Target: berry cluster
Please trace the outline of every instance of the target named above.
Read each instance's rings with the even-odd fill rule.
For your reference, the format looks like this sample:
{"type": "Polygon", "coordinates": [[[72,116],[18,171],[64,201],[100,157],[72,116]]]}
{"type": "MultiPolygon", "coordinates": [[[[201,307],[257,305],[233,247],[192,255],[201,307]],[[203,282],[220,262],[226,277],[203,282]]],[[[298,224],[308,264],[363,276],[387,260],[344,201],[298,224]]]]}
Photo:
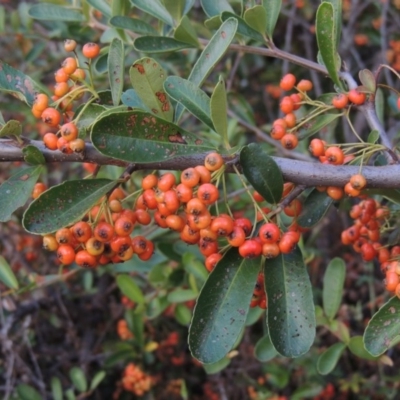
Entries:
{"type": "Polygon", "coordinates": [[[131,392],[137,396],[142,396],[151,389],[152,385],[152,377],[143,372],[140,367],[130,362],[125,368],[123,374],[122,383],[122,387],[127,391],[131,392]]]}
{"type": "Polygon", "coordinates": [[[127,321],[124,319],[120,319],[117,324],[117,333],[121,340],[128,340],[133,338],[133,334],[130,330],[128,326],[127,321]]]}
{"type": "Polygon", "coordinates": [[[254,308],[254,307],[258,306],[263,309],[267,308],[268,303],[266,295],[264,288],[264,275],[263,273],[259,273],[251,301],[250,306],[250,307],[254,308]]]}
{"type": "MultiPolygon", "coordinates": [[[[66,154],[77,153],[84,151],[85,145],[84,140],[78,137],[78,128],[75,121],[73,120],[74,114],[72,107],[73,102],[79,100],[83,96],[84,92],[89,90],[85,82],[86,73],[84,69],[79,67],[78,60],[75,51],[77,45],[74,40],[66,40],[64,46],[65,50],[69,52],[74,52],[75,57],[68,57],[62,62],[61,67],[55,73],[55,82],[52,99],[54,106],[49,106],[49,99],[47,95],[39,92],[35,97],[32,109],[32,113],[36,118],[40,118],[51,128],[57,129],[57,133],[49,132],[44,134],[43,139],[45,146],[51,150],[59,150],[66,154]]],[[[100,48],[98,44],[94,43],[86,43],[82,49],[83,56],[90,60],[95,57],[100,53],[100,48]]]]}

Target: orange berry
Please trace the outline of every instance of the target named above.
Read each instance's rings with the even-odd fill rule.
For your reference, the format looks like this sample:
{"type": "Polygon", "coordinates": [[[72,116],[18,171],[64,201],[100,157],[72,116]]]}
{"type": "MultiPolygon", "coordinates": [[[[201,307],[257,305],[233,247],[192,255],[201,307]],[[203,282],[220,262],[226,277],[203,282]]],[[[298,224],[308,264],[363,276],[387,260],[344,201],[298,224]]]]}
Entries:
{"type": "Polygon", "coordinates": [[[343,93],[338,93],[332,100],[332,104],[335,108],[340,109],[342,109],[346,107],[348,103],[348,99],[349,100],[347,95],[343,93]]]}
{"type": "Polygon", "coordinates": [[[344,191],[348,196],[353,197],[358,197],[360,194],[360,190],[355,189],[349,181],[345,186],[344,189],[344,191]]]}
{"type": "Polygon", "coordinates": [[[363,189],[366,185],[367,182],[365,178],[362,174],[355,174],[350,178],[350,182],[353,187],[358,190],[359,190],[363,189]]]}
{"type": "Polygon", "coordinates": [[[287,133],[281,138],[281,142],[282,146],[288,150],[291,150],[297,147],[298,143],[298,139],[297,136],[291,133],[287,133]]]}
{"type": "Polygon", "coordinates": [[[323,156],[325,153],[325,142],[322,140],[317,138],[313,138],[315,139],[312,139],[309,146],[309,150],[313,156],[318,157],[323,156]]]}
{"type": "Polygon", "coordinates": [[[78,129],[76,125],[74,123],[70,122],[61,126],[60,131],[62,137],[69,142],[76,139],[78,135],[78,129]]]}
{"type": "Polygon", "coordinates": [[[158,179],[158,183],[157,185],[158,189],[164,192],[168,191],[169,190],[175,185],[176,179],[174,174],[169,172],[168,172],[164,174],[158,179]]]}
{"type": "Polygon", "coordinates": [[[90,59],[94,58],[98,56],[100,52],[100,46],[97,44],[92,42],[88,42],[90,43],[87,43],[83,46],[82,51],[83,56],[90,59]]]}
{"type": "Polygon", "coordinates": [[[285,114],[287,114],[292,113],[292,112],[294,109],[294,103],[291,97],[287,96],[286,96],[281,100],[280,107],[281,111],[285,114]]]}
{"type": "Polygon", "coordinates": [[[199,165],[195,167],[195,170],[199,173],[200,177],[200,183],[207,183],[211,182],[211,172],[203,165],[199,165]]]}
{"type": "Polygon", "coordinates": [[[222,255],[218,253],[215,253],[208,256],[205,261],[205,266],[207,270],[207,271],[211,272],[215,267],[218,262],[222,259],[222,255]]]}
{"type": "Polygon", "coordinates": [[[36,94],[34,100],[33,105],[37,111],[44,111],[48,106],[48,102],[49,100],[47,95],[42,93],[37,93],[39,94],[36,94]]]}
{"type": "Polygon", "coordinates": [[[339,187],[329,186],[326,191],[329,196],[334,200],[339,200],[343,197],[344,193],[343,189],[339,187]]]}
{"type": "Polygon", "coordinates": [[[84,150],[86,145],[84,140],[79,138],[72,140],[69,143],[71,150],[76,153],[82,153],[84,150]]]}
{"type": "Polygon", "coordinates": [[[77,67],[77,62],[75,58],[73,57],[68,57],[63,61],[62,65],[61,65],[64,70],[66,74],[70,75],[74,73],[76,71],[77,67]]]}
{"type": "Polygon", "coordinates": [[[215,171],[222,167],[224,163],[224,161],[221,155],[217,153],[213,152],[214,153],[209,153],[206,157],[204,163],[205,167],[210,171],[215,171]]]}
{"type": "Polygon", "coordinates": [[[61,97],[68,93],[69,91],[69,86],[67,82],[65,81],[61,81],[63,82],[59,82],[54,85],[53,91],[56,96],[61,97]]]}
{"type": "Polygon", "coordinates": [[[59,245],[59,244],[56,239],[53,235],[47,235],[43,236],[43,248],[48,251],[55,251],[58,249],[59,245]]]}
{"type": "Polygon", "coordinates": [[[282,90],[288,91],[292,89],[296,83],[296,79],[295,75],[289,73],[282,77],[279,85],[282,90]]]}
{"type": "Polygon", "coordinates": [[[204,204],[209,205],[213,204],[214,203],[218,200],[219,196],[219,192],[217,188],[214,184],[210,183],[205,183],[201,185],[200,185],[198,189],[197,196],[204,204]]]}
{"type": "Polygon", "coordinates": [[[51,107],[44,109],[41,115],[43,122],[52,127],[57,127],[59,124],[61,120],[61,115],[59,111],[54,108],[51,107]]]}
{"type": "Polygon", "coordinates": [[[87,242],[91,237],[92,235],[92,229],[90,225],[86,222],[84,221],[80,221],[76,223],[70,228],[70,229],[75,240],[81,243],[87,242]]]}
{"type": "Polygon", "coordinates": [[[351,89],[348,93],[348,100],[357,105],[363,105],[366,99],[366,94],[361,92],[356,88],[355,89],[351,89]]]}
{"type": "Polygon", "coordinates": [[[72,264],[74,262],[75,258],[75,252],[72,246],[68,244],[62,244],[58,247],[57,252],[57,257],[61,264],[68,265],[72,264]]]}
{"type": "Polygon", "coordinates": [[[57,141],[58,139],[56,134],[48,132],[50,133],[46,133],[43,137],[43,141],[46,147],[51,150],[57,150],[57,141]]]}
{"type": "Polygon", "coordinates": [[[305,92],[312,90],[313,86],[312,82],[309,80],[302,79],[296,86],[298,90],[305,92]]]}
{"type": "Polygon", "coordinates": [[[254,258],[260,256],[262,253],[262,245],[257,240],[253,239],[248,239],[238,248],[240,256],[244,258],[254,258]]]}
{"type": "Polygon", "coordinates": [[[39,197],[46,189],[47,191],[47,186],[43,183],[38,182],[38,183],[35,184],[31,195],[33,199],[35,199],[39,197]]]}
{"type": "Polygon", "coordinates": [[[194,187],[199,183],[200,179],[200,175],[198,171],[194,168],[188,168],[183,171],[182,171],[180,179],[181,179],[181,183],[189,187],[194,187]]]}
{"type": "Polygon", "coordinates": [[[81,250],[76,253],[75,258],[75,263],[81,267],[86,268],[93,268],[97,266],[98,262],[97,263],[97,258],[86,250],[81,250]]]}
{"type": "Polygon", "coordinates": [[[143,190],[150,189],[152,189],[156,187],[158,182],[158,178],[157,176],[153,174],[148,174],[150,175],[146,175],[142,180],[142,181],[141,185],[143,190]]]}
{"type": "Polygon", "coordinates": [[[337,146],[333,146],[328,148],[325,152],[325,156],[327,160],[330,164],[336,165],[340,165],[343,164],[344,160],[344,155],[343,151],[337,146]]]}
{"type": "Polygon", "coordinates": [[[64,42],[64,47],[65,51],[69,52],[74,51],[77,45],[76,41],[72,39],[66,39],[64,42]]]}

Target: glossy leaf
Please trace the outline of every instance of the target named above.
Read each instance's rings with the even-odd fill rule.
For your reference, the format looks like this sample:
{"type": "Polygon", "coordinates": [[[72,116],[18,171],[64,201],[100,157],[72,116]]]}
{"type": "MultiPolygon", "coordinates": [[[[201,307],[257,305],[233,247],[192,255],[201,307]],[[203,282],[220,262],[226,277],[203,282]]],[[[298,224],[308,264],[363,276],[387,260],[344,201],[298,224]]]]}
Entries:
{"type": "Polygon", "coordinates": [[[218,82],[213,91],[210,102],[211,116],[213,124],[217,133],[219,133],[223,140],[226,145],[229,145],[228,136],[228,131],[227,108],[227,97],[225,87],[225,82],[221,77],[218,82]]]}
{"type": "Polygon", "coordinates": [[[78,128],[80,137],[83,139],[90,130],[91,126],[95,121],[106,109],[103,105],[95,104],[85,104],[80,107],[76,110],[76,115],[79,115],[79,119],[77,120],[76,125],[78,128]],[[83,112],[81,114],[80,111],[84,108],[83,112]]]}
{"type": "Polygon", "coordinates": [[[38,393],[38,391],[31,386],[30,385],[21,383],[17,386],[16,390],[18,394],[19,398],[19,400],[43,400],[42,396],[38,393]]]}
{"type": "Polygon", "coordinates": [[[9,65],[0,60],[0,91],[10,92],[16,95],[20,99],[26,102],[30,106],[32,105],[35,97],[35,94],[42,91],[39,85],[35,82],[29,77],[20,71],[15,69],[9,65]]]}
{"type": "Polygon", "coordinates": [[[318,372],[322,375],[326,375],[332,372],[336,366],[343,352],[347,347],[344,343],[338,342],[340,343],[336,343],[323,352],[319,357],[317,363],[317,368],[318,372]]]}
{"type": "Polygon", "coordinates": [[[26,230],[35,234],[46,234],[57,231],[59,229],[70,225],[81,219],[86,213],[92,207],[110,190],[114,187],[115,182],[107,179],[87,179],[81,180],[67,181],[59,185],[54,186],[45,192],[38,198],[32,202],[26,211],[23,218],[23,225],[26,230]]]}
{"type": "Polygon", "coordinates": [[[329,74],[329,75],[335,84],[340,87],[342,86],[339,77],[338,72],[339,66],[337,62],[336,39],[337,31],[336,26],[336,22],[334,19],[334,9],[331,3],[323,2],[318,9],[316,19],[316,34],[319,51],[322,59],[329,74]]]}
{"type": "Polygon", "coordinates": [[[130,0],[133,5],[145,12],[162,21],[168,25],[173,26],[174,22],[172,17],[164,6],[159,0],[130,0]]]}
{"type": "Polygon", "coordinates": [[[321,1],[329,3],[332,5],[333,9],[333,13],[335,32],[336,32],[334,44],[336,50],[338,49],[340,41],[342,24],[343,17],[342,8],[342,1],[344,0],[323,0],[321,1]]]}
{"type": "Polygon", "coordinates": [[[119,39],[115,38],[111,42],[108,55],[108,68],[109,80],[113,102],[113,106],[118,106],[120,102],[121,96],[123,90],[124,80],[124,62],[125,58],[123,42],[119,39]]]}
{"type": "Polygon", "coordinates": [[[220,27],[222,23],[221,19],[219,15],[215,15],[215,16],[208,19],[204,21],[204,24],[207,29],[212,30],[216,30],[220,27]]]}
{"type": "Polygon", "coordinates": [[[394,342],[399,338],[400,332],[400,299],[396,296],[392,298],[385,304],[374,314],[369,322],[365,331],[363,340],[364,340],[365,349],[373,356],[378,356],[382,354],[391,347],[394,342]]]}
{"type": "Polygon", "coordinates": [[[183,16],[180,22],[174,33],[174,37],[176,40],[190,44],[191,46],[198,47],[199,43],[196,32],[187,16],[183,16]]]}
{"type": "Polygon", "coordinates": [[[116,281],[117,285],[123,294],[131,300],[136,303],[140,304],[144,304],[145,299],[142,291],[133,278],[128,275],[124,274],[117,275],[116,281]]]}
{"type": "Polygon", "coordinates": [[[52,398],[55,400],[63,400],[63,394],[62,385],[60,379],[57,377],[52,377],[50,382],[52,398]]]}
{"type": "Polygon", "coordinates": [[[243,173],[254,189],[260,193],[268,203],[274,204],[279,202],[282,196],[283,190],[283,179],[281,171],[273,159],[256,143],[252,143],[242,149],[240,153],[240,163],[242,167],[243,173]]]}
{"type": "Polygon", "coordinates": [[[113,26],[118,28],[125,29],[138,34],[145,35],[151,35],[155,36],[159,34],[150,24],[137,18],[133,18],[125,16],[115,16],[110,19],[109,23],[113,26]]]}
{"type": "Polygon", "coordinates": [[[249,307],[250,301],[259,270],[260,264],[260,259],[245,259],[240,256],[236,247],[228,251],[209,276],[200,293],[195,309],[189,333],[189,346],[194,357],[204,363],[214,363],[224,358],[233,347],[244,326],[249,307]]]}
{"type": "Polygon", "coordinates": [[[69,372],[70,379],[77,390],[83,393],[87,390],[88,384],[84,373],[82,369],[78,367],[72,367],[69,372]]]}
{"type": "Polygon", "coordinates": [[[123,104],[129,107],[142,109],[143,110],[150,112],[148,108],[142,101],[134,89],[129,89],[122,93],[121,100],[123,104]]]}
{"type": "Polygon", "coordinates": [[[28,163],[32,165],[42,165],[46,163],[46,161],[43,155],[39,149],[32,145],[29,145],[23,148],[24,160],[28,163]]]}
{"type": "Polygon", "coordinates": [[[39,20],[58,21],[81,22],[85,21],[85,18],[81,11],[64,7],[49,3],[43,3],[39,4],[36,4],[30,7],[29,11],[29,15],[33,18],[39,20]]]}
{"type": "Polygon", "coordinates": [[[131,162],[146,163],[165,160],[177,157],[186,156],[212,150],[213,148],[205,144],[196,135],[186,131],[171,123],[156,117],[154,115],[140,111],[128,111],[109,115],[97,121],[93,127],[91,136],[94,146],[102,153],[111,157],[131,162]]]}
{"type": "Polygon", "coordinates": [[[176,289],[170,292],[167,297],[167,300],[172,303],[180,303],[196,299],[198,294],[193,290],[192,289],[188,289],[176,288],[176,289]]]}
{"type": "Polygon", "coordinates": [[[8,120],[7,123],[0,128],[0,137],[9,136],[20,136],[22,133],[22,127],[20,122],[15,120],[8,120]]]}
{"type": "Polygon", "coordinates": [[[364,69],[359,72],[359,78],[361,83],[369,92],[374,93],[375,93],[376,89],[376,79],[374,75],[371,71],[367,69],[364,69]]]}
{"type": "Polygon", "coordinates": [[[331,260],[326,269],[323,280],[323,307],[325,315],[331,320],[334,318],[339,308],[342,301],[343,290],[346,271],[346,267],[344,261],[338,257],[331,260]]]}
{"type": "Polygon", "coordinates": [[[318,116],[307,123],[298,129],[298,137],[300,141],[308,137],[313,135],[321,130],[334,121],[339,117],[339,114],[331,113],[327,113],[318,116]]]}
{"type": "MultiPolygon", "coordinates": [[[[198,58],[188,78],[188,80],[198,86],[200,86],[213,69],[218,62],[222,57],[231,43],[235,35],[237,28],[237,21],[233,18],[224,22],[218,30],[213,36],[198,58]]],[[[181,115],[183,110],[183,106],[178,104],[175,113],[175,122],[179,121],[181,115]]]]}
{"type": "Polygon", "coordinates": [[[315,188],[307,197],[303,204],[303,207],[301,212],[297,219],[298,225],[305,228],[310,228],[314,226],[323,218],[333,202],[333,199],[328,196],[325,192],[320,192],[315,188]]]}
{"type": "Polygon", "coordinates": [[[245,11],[244,16],[245,21],[250,27],[258,32],[262,35],[266,32],[267,24],[267,12],[264,7],[260,5],[255,6],[250,8],[245,11]]]}
{"type": "Polygon", "coordinates": [[[13,212],[24,205],[31,196],[34,186],[43,170],[43,167],[39,166],[34,166],[19,170],[8,179],[0,185],[0,222],[5,222],[9,220],[13,212]]]}
{"type": "Polygon", "coordinates": [[[185,5],[185,0],[163,0],[163,2],[167,10],[174,19],[174,20],[178,21],[181,19],[185,5]]]}
{"type": "Polygon", "coordinates": [[[134,42],[134,46],[136,50],[147,53],[158,53],[173,52],[192,47],[194,46],[186,42],[179,41],[173,38],[161,36],[143,36],[138,38],[134,42]]]}
{"type": "Polygon", "coordinates": [[[266,362],[269,361],[277,356],[278,354],[271,341],[271,339],[269,333],[267,333],[267,334],[258,340],[255,346],[254,350],[254,354],[258,361],[262,362],[266,362]]]}
{"type": "Polygon", "coordinates": [[[267,24],[266,31],[268,36],[272,39],[272,38],[278,18],[281,10],[282,2],[281,0],[262,0],[262,4],[265,9],[266,9],[267,15],[267,24]]]}
{"type": "Polygon", "coordinates": [[[221,14],[221,17],[222,21],[226,21],[229,19],[235,19],[238,23],[237,29],[237,33],[255,40],[258,41],[263,42],[264,40],[264,36],[254,29],[247,24],[246,21],[237,15],[231,12],[226,11],[221,14]]]}
{"type": "Polygon", "coordinates": [[[200,2],[203,9],[207,16],[210,18],[218,15],[225,11],[233,12],[233,10],[231,6],[228,1],[229,0],[201,0],[200,2]]]}
{"type": "Polygon", "coordinates": [[[211,119],[210,100],[206,93],[193,83],[177,76],[172,76],[167,78],[164,84],[164,88],[170,97],[185,106],[185,108],[201,121],[214,130],[214,126],[211,119]]]}
{"type": "Polygon", "coordinates": [[[13,271],[8,263],[3,256],[0,255],[0,281],[4,283],[5,285],[11,289],[18,289],[19,286],[16,278],[13,271]]]}
{"type": "Polygon", "coordinates": [[[365,347],[362,336],[355,336],[350,339],[348,346],[350,351],[354,354],[359,357],[367,360],[374,361],[378,360],[379,358],[378,356],[374,356],[369,353],[365,347]]]}
{"type": "Polygon", "coordinates": [[[229,365],[231,361],[231,359],[227,357],[225,357],[220,360],[214,363],[210,364],[204,364],[203,367],[205,371],[208,375],[211,375],[219,373],[229,365]]]}
{"type": "Polygon", "coordinates": [[[132,86],[142,101],[153,113],[167,121],[171,121],[173,117],[173,110],[169,99],[164,90],[163,84],[167,76],[165,70],[153,59],[148,57],[137,60],[130,69],[130,78],[132,86]]]}
{"type": "Polygon", "coordinates": [[[102,381],[103,381],[106,376],[106,372],[104,371],[98,371],[94,376],[91,381],[90,386],[90,391],[92,391],[97,388],[102,381]]]}
{"type": "Polygon", "coordinates": [[[87,0],[87,3],[91,5],[94,8],[101,12],[102,14],[108,18],[110,18],[112,14],[112,11],[110,6],[107,1],[108,0],[87,0]]]}
{"type": "Polygon", "coordinates": [[[268,307],[267,312],[269,332],[272,343],[277,351],[282,355],[288,357],[297,357],[307,352],[314,341],[315,333],[315,315],[312,290],[307,270],[300,250],[297,246],[290,254],[281,254],[277,257],[266,261],[264,273],[265,279],[265,287],[268,294],[268,307]]]}

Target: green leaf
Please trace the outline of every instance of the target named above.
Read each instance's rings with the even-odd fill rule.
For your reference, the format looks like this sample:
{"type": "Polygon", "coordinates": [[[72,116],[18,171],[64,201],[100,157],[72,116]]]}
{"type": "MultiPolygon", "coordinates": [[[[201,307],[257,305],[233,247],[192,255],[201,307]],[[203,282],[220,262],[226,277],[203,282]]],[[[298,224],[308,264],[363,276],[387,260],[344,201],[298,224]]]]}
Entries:
{"type": "Polygon", "coordinates": [[[174,20],[178,21],[181,19],[185,5],[185,0],[163,0],[163,2],[167,10],[174,19],[174,20]]]}
{"type": "MultiPolygon", "coordinates": [[[[363,359],[369,360],[371,361],[375,361],[379,359],[379,356],[374,356],[370,354],[367,350],[364,344],[362,336],[355,336],[350,339],[348,346],[350,351],[355,355],[363,359]]],[[[388,337],[383,334],[382,341],[386,339],[388,341],[388,337]]],[[[366,332],[367,331],[365,331],[364,336],[366,332]]],[[[397,330],[397,334],[398,336],[398,332],[397,330]]]]}
{"type": "Polygon", "coordinates": [[[316,22],[316,33],[318,46],[321,57],[331,78],[337,86],[341,88],[342,86],[338,73],[339,66],[337,63],[336,41],[337,33],[336,21],[334,19],[334,9],[331,3],[323,2],[319,7],[317,11],[316,22]]]}
{"type": "Polygon", "coordinates": [[[133,5],[145,12],[162,21],[168,25],[172,26],[174,25],[174,21],[172,17],[164,6],[157,0],[130,0],[133,5]]]}
{"type": "Polygon", "coordinates": [[[227,357],[225,357],[220,360],[214,363],[208,364],[203,364],[203,367],[205,371],[208,375],[211,375],[219,373],[229,365],[231,361],[231,359],[227,357]]]}
{"type": "Polygon", "coordinates": [[[377,87],[376,84],[376,79],[374,75],[371,71],[367,69],[362,69],[364,70],[359,71],[359,78],[361,83],[369,92],[374,93],[375,93],[377,87]]]}
{"type": "Polygon", "coordinates": [[[224,11],[221,15],[221,17],[222,21],[226,21],[230,19],[235,19],[238,23],[237,29],[237,33],[255,40],[257,41],[264,42],[264,36],[254,29],[247,24],[245,20],[240,17],[232,12],[224,11]]]}
{"type": "Polygon", "coordinates": [[[134,42],[134,46],[137,51],[148,53],[161,53],[178,51],[180,50],[189,48],[194,46],[186,42],[179,41],[173,38],[162,36],[144,36],[137,38],[134,42]]]}
{"type": "Polygon", "coordinates": [[[323,307],[325,315],[331,320],[334,318],[339,308],[342,301],[343,290],[346,270],[345,262],[340,258],[335,258],[330,261],[327,267],[323,280],[323,307]]]}
{"type": "Polygon", "coordinates": [[[216,30],[221,26],[222,22],[220,16],[221,15],[215,15],[215,16],[208,19],[204,21],[204,24],[207,29],[212,30],[216,30]]]}
{"type": "Polygon", "coordinates": [[[180,324],[184,326],[188,326],[190,323],[192,317],[192,313],[190,309],[184,304],[177,304],[174,311],[174,315],[176,319],[180,324]]]}
{"type": "Polygon", "coordinates": [[[345,343],[338,342],[340,343],[336,343],[323,352],[319,357],[317,363],[317,368],[318,372],[322,375],[326,375],[332,372],[336,366],[342,354],[346,347],[345,343]]]}
{"type": "Polygon", "coordinates": [[[369,134],[367,140],[367,142],[371,144],[375,144],[379,139],[379,131],[377,130],[372,130],[369,134]]]}
{"type": "Polygon", "coordinates": [[[334,26],[336,34],[334,40],[334,45],[336,50],[338,49],[340,41],[342,24],[343,15],[342,12],[342,0],[323,0],[323,2],[329,3],[331,4],[333,8],[334,26]]]}
{"type": "Polygon", "coordinates": [[[72,388],[70,388],[66,390],[64,394],[67,400],[76,400],[76,395],[75,397],[74,389],[72,388]]]}
{"type": "Polygon", "coordinates": [[[229,145],[228,134],[227,108],[227,99],[224,80],[220,77],[218,82],[213,91],[210,102],[211,116],[213,124],[217,133],[221,135],[223,142],[227,145],[229,145]]]}
{"type": "Polygon", "coordinates": [[[282,4],[282,0],[262,0],[262,4],[265,9],[266,9],[267,13],[267,23],[266,32],[270,39],[272,39],[275,28],[280,12],[282,4]]]}
{"type": "Polygon", "coordinates": [[[3,116],[1,112],[0,113],[0,125],[2,125],[2,126],[6,124],[6,123],[3,116]]]}
{"type": "Polygon", "coordinates": [[[364,341],[365,349],[373,356],[378,356],[382,354],[391,347],[395,340],[399,338],[400,332],[400,299],[396,296],[392,298],[375,313],[370,320],[364,333],[364,341]]]}
{"type": "Polygon", "coordinates": [[[107,179],[90,179],[82,180],[67,181],[59,185],[54,186],[45,192],[38,198],[32,202],[24,214],[23,221],[23,225],[26,230],[35,234],[46,234],[57,231],[59,229],[70,225],[80,220],[87,212],[91,208],[109,191],[115,186],[115,182],[107,179]]]}
{"type": "Polygon", "coordinates": [[[106,0],[87,0],[87,3],[91,5],[94,8],[102,13],[102,14],[108,18],[110,18],[112,14],[112,11],[110,6],[106,0]]]}
{"type": "Polygon", "coordinates": [[[43,170],[43,166],[33,166],[20,170],[0,185],[0,222],[7,222],[11,217],[12,213],[20,207],[24,205],[31,196],[34,186],[43,170]]]}
{"type": "Polygon", "coordinates": [[[20,122],[15,120],[9,120],[5,125],[1,127],[0,132],[0,138],[6,136],[15,136],[19,137],[22,133],[22,127],[20,122]]]}
{"type": "Polygon", "coordinates": [[[267,312],[269,332],[272,344],[279,353],[287,357],[297,357],[307,352],[314,341],[315,333],[315,315],[312,290],[310,282],[300,249],[297,247],[290,254],[281,254],[277,257],[266,261],[264,270],[266,291],[268,295],[268,307],[267,312]]]}
{"type": "Polygon", "coordinates": [[[130,69],[130,78],[133,88],[136,92],[144,104],[155,114],[167,121],[171,121],[173,117],[173,110],[169,99],[164,90],[163,84],[167,76],[164,70],[154,59],[145,57],[135,62],[130,69]]]}
{"type": "MultiPolygon", "coordinates": [[[[224,22],[218,30],[213,36],[198,58],[188,78],[189,81],[200,87],[204,81],[219,61],[221,59],[231,43],[236,33],[238,22],[233,18],[224,22]]],[[[183,110],[183,106],[178,104],[175,113],[175,122],[179,121],[183,110]]]]}
{"type": "Polygon", "coordinates": [[[323,218],[330,207],[334,201],[324,192],[320,192],[316,189],[313,189],[307,197],[303,204],[303,208],[300,214],[297,219],[298,225],[305,228],[310,228],[314,226],[323,218]]]}
{"type": "Polygon", "coordinates": [[[50,382],[51,388],[52,398],[55,400],[63,400],[63,394],[62,385],[60,379],[57,377],[52,377],[50,382]]]}
{"type": "Polygon", "coordinates": [[[81,392],[85,392],[87,390],[88,384],[84,373],[82,369],[78,367],[72,367],[69,372],[69,375],[72,382],[76,389],[81,392]]]}
{"type": "Polygon", "coordinates": [[[139,304],[144,304],[145,301],[144,296],[142,291],[133,278],[128,275],[124,274],[117,275],[116,281],[117,285],[123,294],[133,301],[139,304]]]}
{"type": "Polygon", "coordinates": [[[216,16],[220,14],[224,11],[228,11],[233,12],[233,10],[231,6],[228,1],[229,0],[201,0],[200,2],[203,9],[206,14],[209,18],[216,16]]]}
{"type": "Polygon", "coordinates": [[[247,146],[243,147],[240,153],[240,163],[242,167],[243,173],[254,189],[260,193],[268,203],[274,204],[279,202],[282,196],[283,190],[283,179],[281,171],[273,159],[256,143],[252,143],[247,146]]]}
{"type": "Polygon", "coordinates": [[[12,289],[18,289],[19,287],[18,282],[11,268],[8,263],[3,256],[0,255],[0,281],[2,282],[8,287],[12,289]]]}
{"type": "Polygon", "coordinates": [[[80,116],[76,123],[79,131],[79,137],[84,138],[90,130],[91,126],[95,121],[102,113],[106,111],[106,109],[103,105],[93,104],[84,104],[76,109],[76,115],[80,115],[80,116]],[[84,111],[80,114],[80,111],[85,107],[84,111]]]}
{"type": "Polygon", "coordinates": [[[31,386],[26,384],[19,384],[17,387],[17,392],[20,397],[20,399],[18,400],[43,400],[41,395],[31,386]]]}
{"type": "Polygon", "coordinates": [[[26,75],[21,72],[22,71],[17,70],[0,60],[0,91],[3,91],[13,93],[21,100],[25,101],[31,107],[34,101],[35,94],[42,91],[40,87],[36,82],[26,75]]]}
{"type": "Polygon", "coordinates": [[[199,47],[199,42],[197,36],[197,34],[190,21],[188,17],[184,16],[181,20],[178,26],[175,30],[174,34],[174,38],[179,41],[187,43],[195,47],[199,47]]]}
{"type": "Polygon", "coordinates": [[[250,8],[245,11],[244,16],[245,21],[250,27],[258,32],[262,35],[266,32],[267,24],[267,12],[264,7],[260,5],[255,6],[250,8]]]}
{"type": "Polygon", "coordinates": [[[151,25],[146,22],[139,19],[125,16],[115,16],[110,19],[109,24],[115,27],[128,30],[135,33],[143,35],[158,35],[158,32],[151,25]]]}
{"type": "Polygon", "coordinates": [[[171,159],[176,157],[187,156],[213,150],[213,148],[205,144],[194,134],[190,133],[171,123],[156,117],[151,114],[140,111],[128,111],[109,115],[97,121],[93,127],[91,136],[93,144],[99,152],[108,156],[130,162],[147,163],[171,159]]]}
{"type": "Polygon", "coordinates": [[[35,19],[40,20],[59,21],[82,22],[86,20],[83,14],[80,10],[71,9],[53,4],[49,3],[43,3],[39,4],[36,4],[30,7],[29,12],[29,16],[35,19]]]}
{"type": "Polygon", "coordinates": [[[177,76],[169,76],[164,83],[164,88],[170,97],[183,105],[190,112],[201,121],[212,129],[214,130],[214,126],[211,119],[210,100],[206,93],[193,83],[177,76]]]}
{"type": "Polygon", "coordinates": [[[114,106],[118,106],[120,102],[122,92],[124,83],[124,59],[125,61],[124,47],[123,43],[120,39],[114,38],[110,45],[108,56],[108,67],[109,79],[112,97],[114,106]]]}
{"type": "Polygon", "coordinates": [[[137,108],[150,112],[148,108],[142,101],[134,89],[129,89],[122,93],[121,100],[124,105],[134,108],[137,108]]]}
{"type": "Polygon", "coordinates": [[[29,146],[24,147],[22,151],[24,155],[24,160],[28,163],[34,165],[42,165],[46,163],[46,161],[43,155],[39,149],[32,145],[27,145],[29,146]]]}
{"type": "Polygon", "coordinates": [[[298,137],[300,141],[318,132],[338,118],[340,115],[336,113],[327,113],[318,116],[307,123],[298,129],[298,137]]]}
{"type": "Polygon", "coordinates": [[[236,247],[228,251],[209,276],[200,293],[195,309],[189,332],[189,346],[194,357],[204,363],[214,363],[224,358],[234,345],[244,326],[260,265],[260,259],[245,259],[240,256],[236,247]]]}
{"type": "MultiPolygon", "coordinates": [[[[386,97],[382,89],[378,88],[375,95],[375,107],[376,111],[379,121],[383,124],[385,121],[385,109],[386,97]]],[[[393,99],[393,98],[392,94],[389,98],[389,104],[391,99],[393,99]]],[[[396,110],[398,110],[397,105],[396,106],[396,110]]]]}
{"type": "Polygon", "coordinates": [[[101,370],[96,373],[92,379],[90,385],[90,389],[88,390],[92,391],[97,388],[102,381],[103,381],[106,376],[106,372],[101,370]]]}
{"type": "Polygon", "coordinates": [[[256,323],[265,312],[264,310],[258,307],[253,307],[252,309],[251,307],[247,316],[246,322],[246,326],[250,326],[256,323]]]}
{"type": "Polygon", "coordinates": [[[266,362],[269,361],[274,358],[278,355],[278,353],[275,349],[271,341],[271,339],[269,333],[267,333],[267,334],[258,340],[255,346],[254,350],[254,354],[258,361],[262,362],[266,362]]]}
{"type": "Polygon", "coordinates": [[[176,289],[169,293],[167,297],[167,300],[171,303],[178,303],[185,302],[187,301],[196,299],[198,294],[194,290],[190,289],[188,289],[176,288],[176,289]]]}

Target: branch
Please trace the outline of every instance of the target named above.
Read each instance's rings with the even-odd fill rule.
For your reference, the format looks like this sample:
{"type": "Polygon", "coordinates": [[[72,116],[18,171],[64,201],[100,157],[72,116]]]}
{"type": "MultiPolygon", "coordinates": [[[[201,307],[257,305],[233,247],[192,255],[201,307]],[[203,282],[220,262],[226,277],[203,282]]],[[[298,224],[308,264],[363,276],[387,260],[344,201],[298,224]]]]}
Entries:
{"type": "MultiPolygon", "coordinates": [[[[299,185],[312,186],[344,186],[349,180],[352,175],[359,173],[361,167],[348,165],[336,166],[278,157],[272,157],[280,168],[285,180],[299,185]]],[[[28,143],[36,146],[42,153],[47,163],[64,162],[87,162],[102,165],[114,165],[127,167],[130,163],[105,156],[99,153],[91,144],[87,143],[85,154],[76,154],[66,155],[58,151],[48,150],[41,141],[32,140],[28,143]]],[[[400,189],[400,165],[377,166],[363,166],[362,172],[366,179],[368,188],[383,188],[400,189]]],[[[181,170],[203,164],[206,154],[197,154],[192,156],[178,157],[164,161],[133,165],[131,170],[152,170],[156,169],[171,170],[181,170]]],[[[24,156],[21,149],[16,142],[6,139],[0,139],[0,161],[24,161],[24,156]]],[[[227,164],[227,172],[233,172],[233,163],[238,163],[238,156],[224,156],[227,164]]]]}

